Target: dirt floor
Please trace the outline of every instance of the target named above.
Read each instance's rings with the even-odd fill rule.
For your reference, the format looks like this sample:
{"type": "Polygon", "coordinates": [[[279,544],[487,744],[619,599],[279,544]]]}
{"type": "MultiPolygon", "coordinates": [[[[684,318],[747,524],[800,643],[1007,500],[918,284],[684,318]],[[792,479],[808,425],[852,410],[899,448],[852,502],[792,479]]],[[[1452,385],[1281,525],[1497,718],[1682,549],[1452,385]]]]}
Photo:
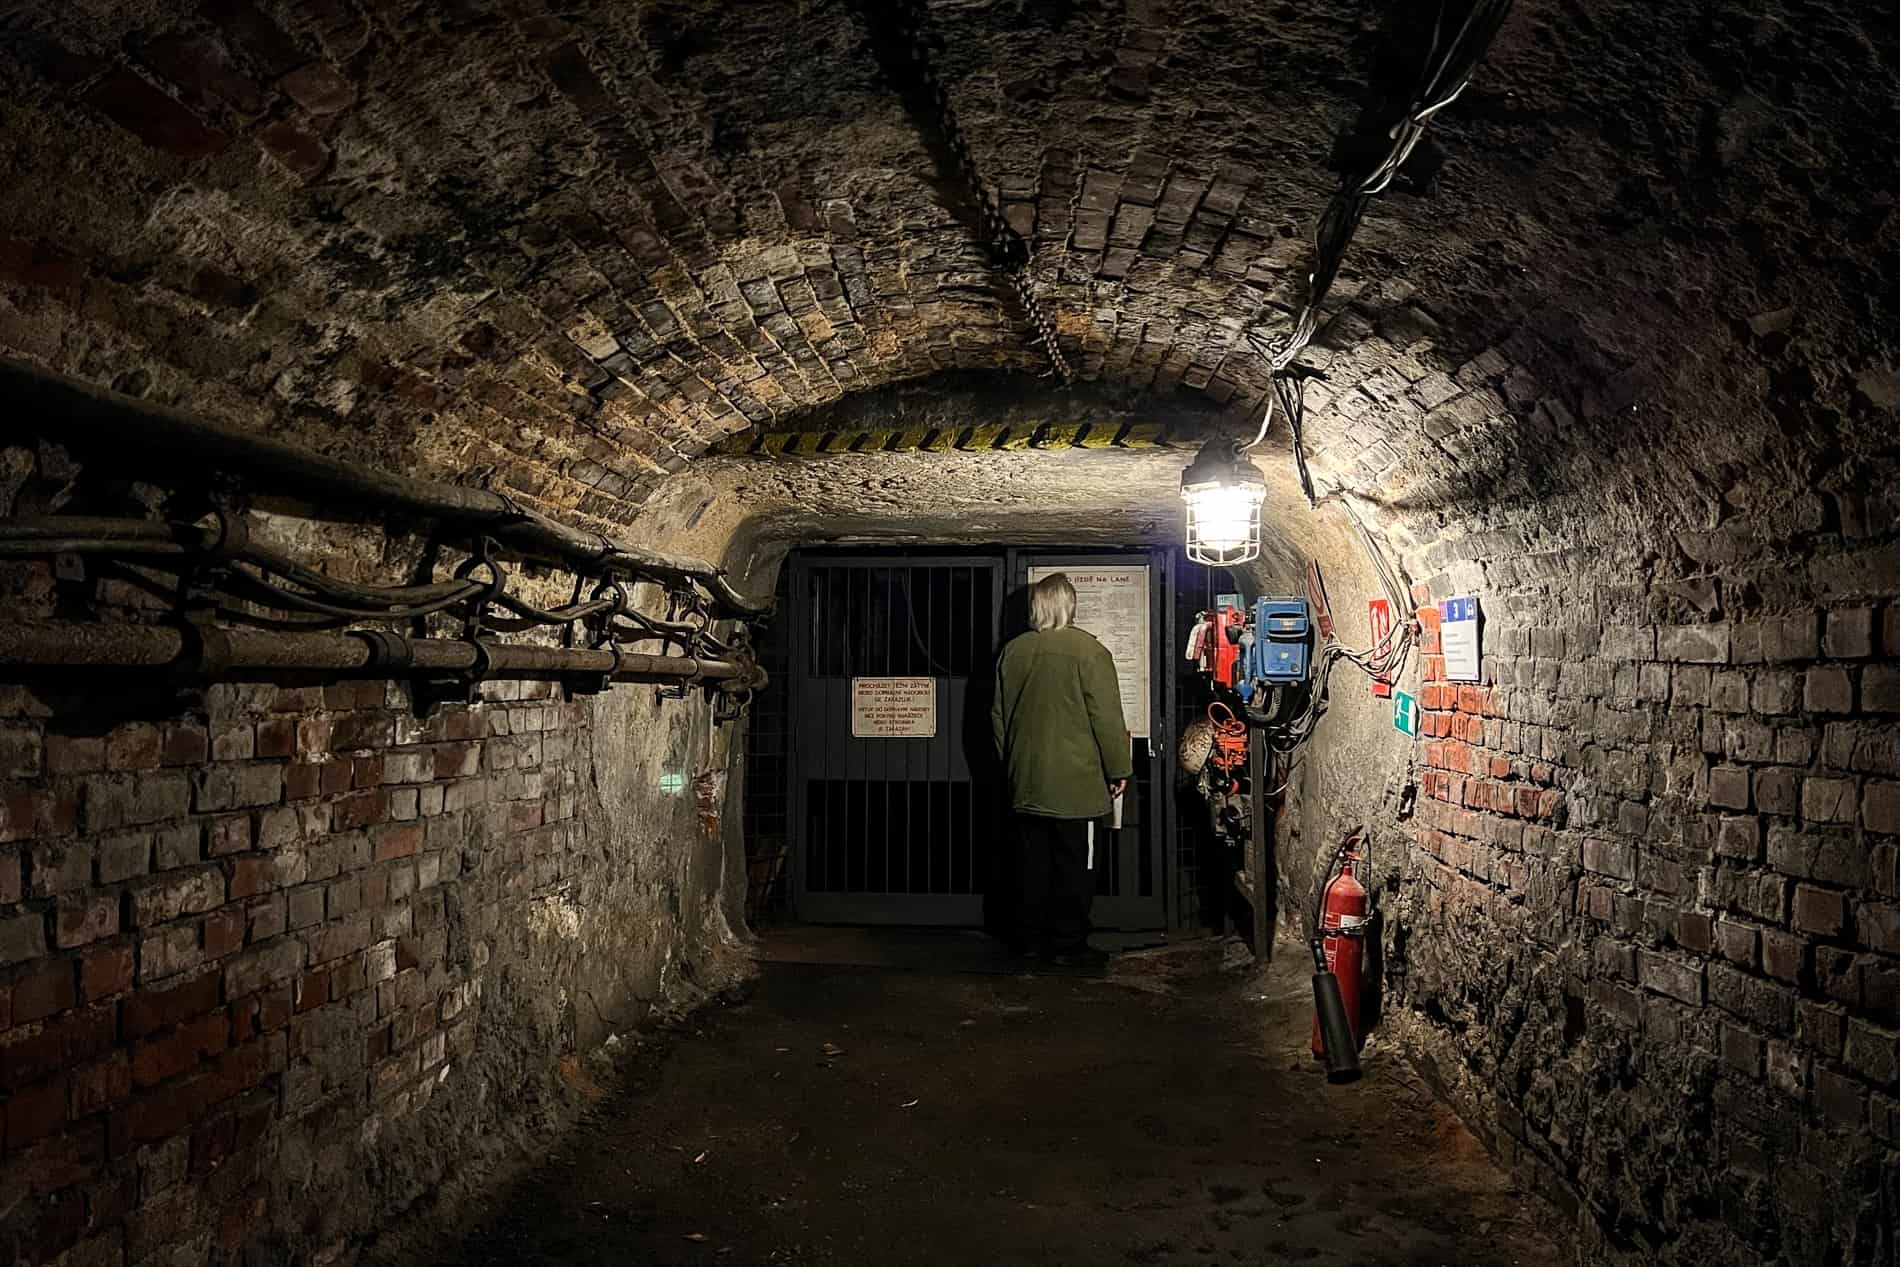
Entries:
{"type": "Polygon", "coordinates": [[[1133,952],[1103,978],[1002,973],[967,941],[945,941],[935,969],[914,967],[929,950],[867,956],[884,966],[848,965],[837,945],[779,944],[750,1000],[702,1015],[690,1028],[651,1045],[554,1156],[497,1199],[466,1240],[414,1261],[473,1264],[944,1264],[1279,1263],[1545,1266],[1573,1260],[1549,1235],[1550,1214],[1496,1173],[1479,1146],[1400,1060],[1372,1045],[1360,1085],[1329,1088],[1306,1050],[1311,1003],[1306,975],[1289,954],[1266,976],[1216,966],[1213,948],[1133,952]]]}

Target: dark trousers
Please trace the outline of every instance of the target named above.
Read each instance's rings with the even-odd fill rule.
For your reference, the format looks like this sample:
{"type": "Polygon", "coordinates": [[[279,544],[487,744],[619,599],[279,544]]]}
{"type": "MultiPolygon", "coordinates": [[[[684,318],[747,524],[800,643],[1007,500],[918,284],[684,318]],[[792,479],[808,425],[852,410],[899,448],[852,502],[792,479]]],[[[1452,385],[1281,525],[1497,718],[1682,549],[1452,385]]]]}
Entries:
{"type": "Polygon", "coordinates": [[[1014,817],[1017,838],[1020,882],[1016,940],[1025,949],[1043,948],[1055,954],[1078,950],[1085,945],[1089,929],[1089,913],[1095,886],[1088,864],[1088,819],[1059,819],[1018,813],[1014,817]]]}

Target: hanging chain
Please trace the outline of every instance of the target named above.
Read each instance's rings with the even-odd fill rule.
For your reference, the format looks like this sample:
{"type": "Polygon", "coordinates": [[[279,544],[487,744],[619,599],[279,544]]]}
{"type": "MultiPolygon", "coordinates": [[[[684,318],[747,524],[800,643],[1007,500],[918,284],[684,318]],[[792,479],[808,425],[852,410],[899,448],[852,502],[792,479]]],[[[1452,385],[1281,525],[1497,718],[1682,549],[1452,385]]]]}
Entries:
{"type": "Polygon", "coordinates": [[[863,0],[859,6],[891,76],[918,117],[937,160],[960,180],[976,229],[995,267],[1005,272],[1025,318],[1034,331],[1031,346],[1040,346],[1065,386],[1073,383],[1073,373],[1060,347],[1054,322],[1034,293],[1028,266],[1032,253],[1030,244],[1009,222],[981,176],[943,84],[930,57],[923,29],[924,16],[917,0],[863,0]]]}

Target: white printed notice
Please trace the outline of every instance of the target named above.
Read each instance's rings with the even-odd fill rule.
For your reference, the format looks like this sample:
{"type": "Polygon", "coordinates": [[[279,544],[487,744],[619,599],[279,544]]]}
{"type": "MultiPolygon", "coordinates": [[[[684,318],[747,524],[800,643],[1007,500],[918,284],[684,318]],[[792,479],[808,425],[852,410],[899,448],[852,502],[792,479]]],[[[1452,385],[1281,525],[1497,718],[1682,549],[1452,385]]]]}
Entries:
{"type": "Polygon", "coordinates": [[[1476,682],[1481,677],[1480,615],[1478,598],[1474,595],[1440,600],[1440,628],[1446,678],[1453,681],[1476,682]]]}
{"type": "Polygon", "coordinates": [[[1059,571],[1066,574],[1078,593],[1075,624],[1096,637],[1110,652],[1117,670],[1124,721],[1133,737],[1144,738],[1151,734],[1151,645],[1149,569],[1146,565],[1090,567],[1031,567],[1027,575],[1032,584],[1059,571]]]}
{"type": "Polygon", "coordinates": [[[852,679],[852,737],[892,739],[935,737],[938,727],[938,681],[931,677],[860,677],[852,679]]]}

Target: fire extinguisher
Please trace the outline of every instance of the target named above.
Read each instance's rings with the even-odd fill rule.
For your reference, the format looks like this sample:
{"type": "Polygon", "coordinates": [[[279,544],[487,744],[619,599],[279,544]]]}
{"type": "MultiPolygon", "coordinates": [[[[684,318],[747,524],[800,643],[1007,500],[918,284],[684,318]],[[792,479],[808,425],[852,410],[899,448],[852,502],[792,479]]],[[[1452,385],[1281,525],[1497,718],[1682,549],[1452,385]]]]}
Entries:
{"type": "Polygon", "coordinates": [[[1359,1076],[1357,1054],[1364,1037],[1360,1017],[1364,962],[1364,940],[1370,925],[1370,894],[1354,873],[1361,856],[1355,849],[1361,834],[1355,830],[1340,846],[1329,865],[1316,907],[1312,943],[1315,966],[1315,1015],[1311,1041],[1313,1056],[1326,1062],[1330,1081],[1352,1081],[1359,1076]]]}

